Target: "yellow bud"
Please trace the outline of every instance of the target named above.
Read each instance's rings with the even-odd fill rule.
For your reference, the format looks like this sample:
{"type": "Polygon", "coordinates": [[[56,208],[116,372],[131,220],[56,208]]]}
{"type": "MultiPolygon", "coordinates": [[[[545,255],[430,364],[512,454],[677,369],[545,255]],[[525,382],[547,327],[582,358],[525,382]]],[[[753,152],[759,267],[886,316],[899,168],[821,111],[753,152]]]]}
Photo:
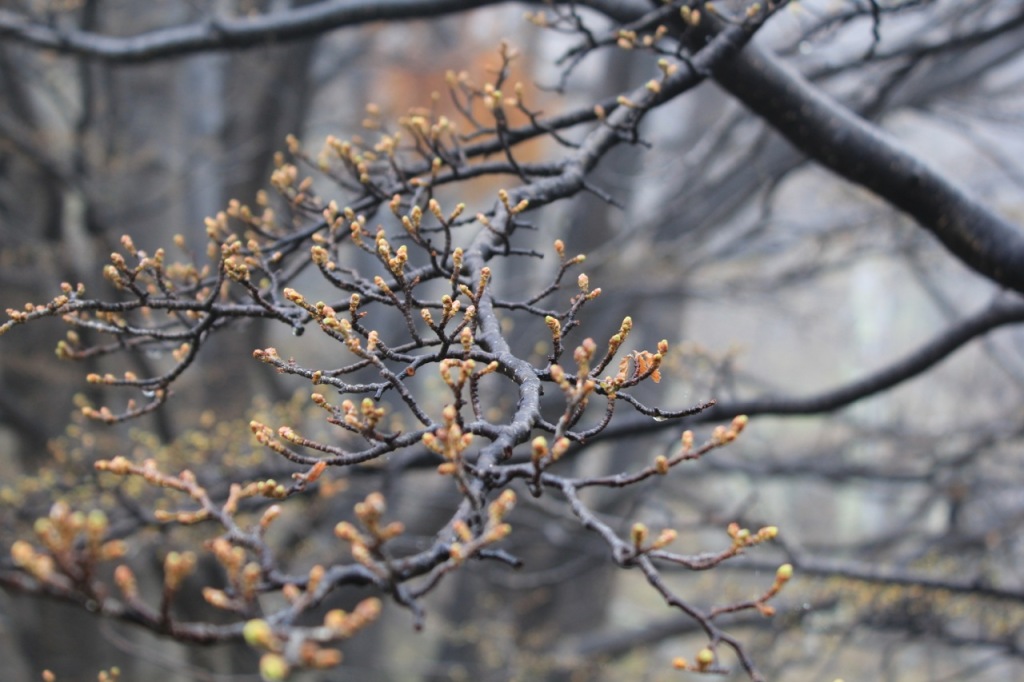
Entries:
{"type": "Polygon", "coordinates": [[[273,635],[271,626],[265,620],[259,619],[254,619],[247,622],[243,628],[243,635],[245,640],[250,646],[257,647],[266,647],[271,644],[273,635]]]}
{"type": "Polygon", "coordinates": [[[538,462],[549,453],[548,442],[544,436],[536,436],[532,442],[532,458],[534,462],[538,462]]]}
{"type": "Polygon", "coordinates": [[[631,539],[634,546],[639,549],[647,539],[648,533],[648,529],[643,523],[635,523],[631,529],[631,539]]]}
{"type": "Polygon", "coordinates": [[[268,682],[277,682],[286,679],[289,673],[289,667],[287,661],[283,656],[276,654],[268,653],[261,657],[260,662],[260,673],[262,678],[268,682]]]}

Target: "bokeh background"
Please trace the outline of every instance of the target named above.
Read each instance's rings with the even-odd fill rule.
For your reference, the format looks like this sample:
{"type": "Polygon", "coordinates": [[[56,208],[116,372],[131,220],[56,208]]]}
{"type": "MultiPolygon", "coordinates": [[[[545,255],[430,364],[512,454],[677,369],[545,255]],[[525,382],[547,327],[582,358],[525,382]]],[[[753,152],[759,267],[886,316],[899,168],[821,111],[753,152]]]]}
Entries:
{"type": "MultiPolygon", "coordinates": [[[[672,584],[701,604],[757,596],[784,560],[797,565],[797,576],[778,600],[776,617],[738,616],[732,626],[771,680],[1007,680],[1024,678],[1024,334],[1011,326],[981,335],[926,372],[851,405],[810,414],[754,417],[740,441],[654,484],[594,501],[605,515],[679,528],[687,550],[721,546],[728,522],[780,527],[780,541],[707,574],[673,574],[672,584]]],[[[902,358],[1005,293],[955,259],[925,231],[879,200],[813,164],[713,83],[707,83],[648,116],[641,133],[649,146],[622,146],[602,161],[590,181],[622,205],[617,209],[591,193],[545,209],[517,245],[546,251],[555,237],[587,256],[586,273],[606,294],[587,316],[587,331],[600,339],[628,313],[635,320],[637,348],[668,338],[673,347],[662,383],[644,395],[672,406],[764,396],[810,396],[855,382],[902,358]]],[[[521,51],[512,78],[523,82],[533,107],[552,114],[628,91],[655,75],[654,58],[643,50],[605,49],[592,54],[565,77],[559,58],[580,40],[525,21],[525,5],[505,4],[435,19],[369,24],[283,44],[125,64],[59,54],[0,37],[0,308],[52,298],[60,281],[83,282],[93,293],[105,290],[99,271],[125,232],[146,250],[170,244],[176,234],[201,245],[206,217],[267,187],[272,157],[292,132],[314,151],[327,134],[358,135],[372,102],[386,118],[429,103],[451,69],[485,80],[504,37],[521,51]]],[[[605,547],[539,500],[515,510],[512,548],[527,561],[521,572],[480,564],[430,597],[426,631],[414,632],[407,612],[389,607],[382,623],[346,646],[344,667],[300,680],[677,680],[671,659],[698,651],[702,635],[645,589],[642,576],[612,566],[605,547]]],[[[884,2],[878,43],[868,1],[808,0],[790,3],[757,37],[824,90],[881,128],[1011,222],[1024,226],[1024,14],[1012,0],[884,2]]],[[[181,381],[165,411],[129,427],[93,428],[72,417],[77,393],[98,397],[83,375],[109,368],[57,362],[52,351],[63,331],[56,321],[16,329],[0,342],[0,480],[9,485],[74,450],[107,457],[207,435],[210,450],[256,450],[244,425],[254,411],[273,414],[300,387],[251,360],[252,348],[300,343],[275,329],[251,323],[220,335],[181,381]]],[[[120,665],[126,679],[255,680],[255,658],[243,647],[190,648],[69,607],[2,592],[0,596],[0,679],[31,680],[48,667],[62,680],[94,680],[97,670],[120,665]]],[[[46,21],[115,36],[133,35],[225,13],[261,12],[314,3],[245,0],[8,2],[46,21]]],[[[680,429],[661,429],[593,445],[573,466],[614,471],[673,445],[680,429]]],[[[388,494],[394,506],[428,520],[452,504],[428,473],[411,471],[388,494]]],[[[496,268],[498,286],[519,293],[553,269],[549,261],[509,260],[496,268]]],[[[316,553],[315,525],[291,524],[297,564],[316,553]]],[[[464,202],[490,202],[495,186],[468,185],[464,202]]],[[[376,484],[368,477],[353,479],[342,507],[376,484]]],[[[535,143],[524,158],[558,158],[558,145],[535,143]]],[[[327,362],[338,349],[303,340],[327,362]]],[[[516,340],[527,354],[539,338],[526,332],[516,340]]],[[[160,359],[138,355],[129,359],[142,369],[160,359]]]]}

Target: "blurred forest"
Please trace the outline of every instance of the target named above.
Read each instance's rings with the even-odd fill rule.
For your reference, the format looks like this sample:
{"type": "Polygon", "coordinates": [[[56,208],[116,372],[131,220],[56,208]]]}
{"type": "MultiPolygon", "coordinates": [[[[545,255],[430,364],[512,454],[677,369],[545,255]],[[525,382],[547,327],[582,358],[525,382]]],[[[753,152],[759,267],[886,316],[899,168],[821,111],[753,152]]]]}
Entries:
{"type": "MultiPolygon", "coordinates": [[[[529,192],[631,105],[619,99],[662,77],[664,59],[695,83],[658,93],[594,160],[578,189],[532,208],[506,246],[522,252],[490,262],[495,300],[526,300],[559,275],[554,239],[587,260],[567,275],[557,307],[570,300],[579,271],[602,290],[566,341],[569,351],[589,335],[600,345],[630,316],[629,350],[653,349],[668,339],[658,382],[635,387],[636,400],[677,410],[714,400],[716,406],[673,420],[621,406],[604,431],[575,443],[555,472],[593,478],[632,470],[677,447],[684,428],[703,442],[739,414],[750,419],[737,441],[635,485],[587,490],[587,508],[624,538],[636,522],[679,531],[674,547],[696,554],[730,546],[727,526],[779,528],[778,537],[700,572],[666,563],[659,576],[698,610],[759,599],[785,562],[795,575],[771,601],[774,616],[749,608],[714,619],[757,665],[754,673],[728,648],[715,649],[725,680],[1007,680],[1024,678],[1024,370],[1024,114],[1024,4],[1011,0],[809,0],[771,3],[604,0],[526,4],[461,0],[159,0],[10,0],[0,4],[0,309],[50,301],[62,282],[83,283],[90,298],[119,300],[103,272],[126,233],[146,253],[181,243],[204,259],[210,218],[237,202],[266,205],[278,151],[316,158],[326,136],[370,138],[417,106],[459,120],[448,91],[466,80],[519,82],[533,121],[518,111],[484,160],[513,166],[438,189],[441,205],[500,215],[499,187],[529,192]],[[703,67],[704,47],[731,29],[740,50],[703,67]],[[557,122],[524,139],[501,137],[538,120],[557,122]]],[[[159,596],[167,551],[200,547],[219,530],[203,523],[181,533],[142,520],[139,502],[92,471],[94,460],[157,458],[169,471],[246,467],[283,480],[300,469],[255,442],[248,422],[295,426],[327,443],[333,438],[309,402],[310,382],[253,360],[253,350],[274,347],[308,367],[337,367],[351,361],[342,345],[320,333],[253,316],[212,332],[159,409],[109,425],[83,417],[83,405],[124,405],[125,389],[85,381],[87,372],[157,376],[168,370],[168,354],[120,341],[123,353],[58,362],[53,351],[66,326],[48,318],[12,328],[0,338],[0,471],[4,553],[0,568],[0,651],[7,679],[90,680],[115,665],[127,680],[258,680],[259,658],[240,635],[209,645],[166,636],[124,618],[97,618],[90,600],[64,598],[31,581],[6,549],[81,480],[96,481],[96,503],[110,511],[110,538],[124,538],[141,593],[159,596]]],[[[710,635],[688,612],[665,603],[639,570],[622,570],[605,539],[583,526],[553,492],[535,498],[523,478],[503,549],[523,562],[468,561],[423,598],[423,630],[398,590],[385,594],[380,620],[346,643],[340,668],[296,672],[298,680],[693,680],[673,667],[675,657],[693,659],[710,635]]],[[[341,467],[274,523],[281,564],[294,574],[340,552],[331,528],[372,491],[381,490],[406,533],[393,541],[400,556],[432,546],[462,499],[423,449],[365,466],[341,467]]],[[[513,352],[542,369],[553,340],[544,323],[510,307],[501,328],[513,352]]],[[[205,552],[175,607],[182,620],[233,623],[204,604],[199,588],[220,581],[221,567],[205,552]]],[[[445,386],[423,382],[417,399],[437,419],[445,386]]],[[[366,195],[324,184],[315,191],[342,207],[366,195]]],[[[325,285],[318,272],[296,270],[291,286],[304,293],[325,285]]],[[[342,584],[330,601],[351,609],[368,591],[342,584]]],[[[352,250],[343,266],[375,273],[373,256],[352,250]]],[[[400,315],[378,325],[382,340],[406,333],[400,315]]],[[[388,193],[369,222],[393,221],[388,193]]],[[[516,442],[518,462],[529,463],[532,433],[516,442]]],[[[549,382],[545,406],[562,394],[549,382]]],[[[512,392],[494,404],[515,407],[512,392]]],[[[410,189],[403,212],[420,199],[410,189]]]]}

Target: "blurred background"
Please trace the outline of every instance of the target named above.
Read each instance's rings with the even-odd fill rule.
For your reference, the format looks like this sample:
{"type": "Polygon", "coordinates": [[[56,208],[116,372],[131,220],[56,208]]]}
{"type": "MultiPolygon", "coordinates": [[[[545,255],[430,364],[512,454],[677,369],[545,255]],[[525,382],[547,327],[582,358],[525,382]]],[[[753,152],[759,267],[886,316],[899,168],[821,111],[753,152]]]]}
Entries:
{"type": "MultiPolygon", "coordinates": [[[[680,529],[680,552],[721,548],[727,523],[779,526],[780,540],[705,574],[672,574],[673,586],[701,605],[755,597],[770,585],[779,562],[793,561],[798,574],[776,602],[777,616],[738,615],[728,630],[745,641],[769,680],[1007,680],[1024,678],[1024,333],[1009,326],[984,334],[918,376],[847,406],[788,416],[755,416],[738,442],[639,490],[605,493],[593,503],[608,517],[680,529]]],[[[622,145],[602,161],[589,181],[622,205],[619,209],[589,193],[544,209],[516,245],[547,252],[556,237],[587,257],[585,272],[605,293],[585,316],[585,333],[602,340],[631,314],[639,349],[668,338],[673,347],[660,385],[647,387],[643,398],[673,407],[767,396],[810,397],[844,387],[895,363],[1005,294],[954,258],[925,231],[879,200],[813,164],[711,82],[652,112],[641,131],[649,147],[622,145]]],[[[607,49],[593,52],[567,76],[558,59],[580,40],[524,21],[524,5],[504,4],[431,20],[368,24],[290,43],[124,64],[63,55],[0,37],[0,308],[51,299],[61,281],[82,282],[95,294],[108,291],[100,270],[125,233],[144,249],[205,241],[204,218],[267,187],[273,156],[292,132],[314,153],[326,135],[359,135],[370,102],[388,119],[429,103],[451,69],[485,82],[503,37],[521,51],[512,78],[524,82],[530,106],[551,115],[628,91],[655,75],[654,57],[641,50],[607,49]]],[[[345,665],[298,680],[666,680],[689,676],[670,669],[673,656],[692,657],[704,641],[692,622],[662,604],[637,573],[616,569],[600,542],[540,499],[516,508],[510,548],[527,562],[522,570],[474,564],[429,598],[426,630],[414,632],[408,612],[388,606],[384,621],[344,647],[345,665]]],[[[1017,225],[1024,225],[1024,14],[1011,0],[883,2],[878,42],[866,0],[791,2],[756,38],[815,83],[1017,225]]],[[[255,449],[245,425],[254,413],[287,414],[298,385],[251,360],[255,347],[301,348],[288,331],[252,323],[218,335],[160,414],[120,428],[85,426],[72,417],[77,394],[98,397],[83,377],[108,365],[60,363],[52,353],[63,327],[57,322],[19,327],[0,346],[0,480],[8,484],[68,458],[103,457],[173,447],[240,457],[255,449]]],[[[65,606],[4,593],[0,593],[0,679],[30,680],[49,667],[63,680],[94,680],[98,670],[119,665],[126,680],[256,680],[256,658],[243,647],[189,647],[65,606]]],[[[3,3],[53,24],[117,36],[312,2],[205,0],[26,2],[3,3]]],[[[598,442],[567,466],[613,472],[672,447],[682,429],[658,425],[648,433],[598,442]]],[[[429,470],[408,472],[388,493],[397,515],[420,515],[425,537],[452,504],[429,470]]],[[[329,537],[334,503],[347,508],[380,481],[355,476],[337,502],[310,503],[308,520],[291,525],[297,567],[324,550],[313,538],[318,522],[329,537]]],[[[498,287],[521,293],[554,269],[547,261],[511,260],[495,265],[498,287]]],[[[305,355],[329,362],[336,348],[303,339],[305,355]]],[[[523,158],[558,159],[560,147],[531,143],[523,158]]],[[[493,201],[494,184],[466,186],[469,203],[493,201]]],[[[530,354],[539,333],[515,336],[519,351],[530,354]]],[[[140,372],[159,359],[130,356],[140,372]]],[[[596,30],[606,26],[597,14],[582,14],[596,30]]]]}

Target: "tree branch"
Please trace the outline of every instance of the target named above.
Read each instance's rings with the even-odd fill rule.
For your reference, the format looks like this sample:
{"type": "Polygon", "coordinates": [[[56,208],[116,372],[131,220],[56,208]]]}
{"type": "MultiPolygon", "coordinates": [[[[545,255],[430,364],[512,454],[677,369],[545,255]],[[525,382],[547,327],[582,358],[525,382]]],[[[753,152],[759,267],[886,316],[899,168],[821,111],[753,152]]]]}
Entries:
{"type": "MultiPolygon", "coordinates": [[[[877,371],[851,383],[807,397],[772,396],[728,402],[723,401],[697,415],[686,419],[686,423],[720,422],[738,415],[807,415],[831,412],[888,389],[923,373],[975,338],[1001,326],[1024,322],[1024,302],[996,304],[953,326],[904,357],[877,371]]],[[[593,440],[625,437],[667,428],[678,428],[680,422],[671,420],[659,422],[641,417],[628,420],[624,419],[609,427],[593,440]]]]}
{"type": "Polygon", "coordinates": [[[33,46],[105,61],[121,63],[139,63],[208,51],[242,48],[314,37],[341,27],[382,20],[404,20],[434,17],[504,2],[506,0],[383,0],[368,2],[345,0],[328,0],[319,3],[253,16],[212,18],[196,23],[155,30],[133,36],[117,37],[43,24],[16,12],[0,9],[0,36],[33,46]]]}
{"type": "MultiPolygon", "coordinates": [[[[1024,603],[1024,591],[1011,588],[1002,588],[991,584],[979,577],[965,577],[949,578],[931,575],[911,569],[843,558],[818,557],[796,553],[788,558],[800,574],[825,578],[840,577],[872,584],[897,585],[908,587],[919,587],[975,597],[985,597],[995,599],[1001,602],[1024,603]]],[[[759,572],[775,571],[779,561],[748,557],[745,561],[727,564],[729,569],[759,572]]]]}
{"type": "Polygon", "coordinates": [[[905,212],[933,234],[957,257],[979,273],[1005,287],[1024,293],[1024,233],[881,131],[837,103],[791,68],[766,51],[750,44],[736,58],[720,64],[714,70],[714,78],[722,87],[770,124],[805,154],[842,177],[868,189],[893,206],[905,212]]]}
{"type": "MultiPolygon", "coordinates": [[[[149,62],[166,58],[219,50],[231,50],[316,37],[339,28],[377,21],[404,21],[442,16],[498,4],[505,4],[508,0],[327,0],[317,3],[253,16],[212,18],[196,23],[155,30],[132,36],[111,36],[46,24],[19,13],[0,9],[0,36],[32,46],[104,61],[124,64],[149,62]]],[[[580,6],[587,6],[618,20],[628,21],[643,15],[647,8],[643,4],[629,0],[585,0],[575,3],[580,6]]]]}

